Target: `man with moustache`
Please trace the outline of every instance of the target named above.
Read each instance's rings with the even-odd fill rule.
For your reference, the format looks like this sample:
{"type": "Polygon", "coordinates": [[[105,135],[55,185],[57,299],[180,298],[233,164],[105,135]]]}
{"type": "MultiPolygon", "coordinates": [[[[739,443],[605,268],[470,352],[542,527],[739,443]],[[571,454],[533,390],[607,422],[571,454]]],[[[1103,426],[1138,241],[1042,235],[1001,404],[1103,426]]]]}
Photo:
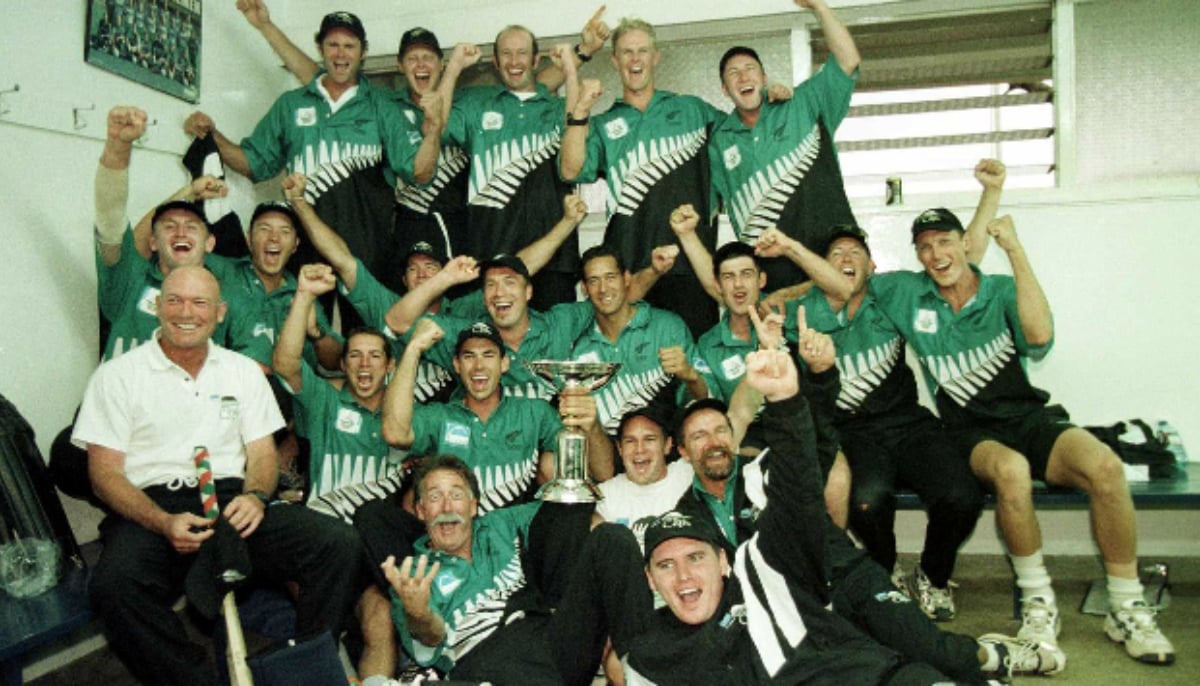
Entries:
{"type": "Polygon", "coordinates": [[[453,455],[426,458],[415,477],[417,515],[428,531],[416,543],[411,557],[387,559],[383,568],[391,587],[393,618],[406,651],[422,666],[435,666],[453,681],[491,682],[497,686],[583,686],[591,683],[609,635],[619,656],[628,652],[635,637],[642,632],[652,601],[639,567],[639,552],[630,532],[622,527],[603,523],[588,533],[591,506],[538,502],[479,513],[479,491],[473,470],[453,455]]]}
{"type": "Polygon", "coordinates": [[[146,344],[102,365],[90,379],[72,441],[88,450],[89,471],[97,496],[111,511],[100,527],[103,550],[90,578],[89,591],[114,652],[141,682],[210,686],[217,680],[205,646],[192,642],[172,606],[203,543],[214,536],[214,523],[204,517],[194,456],[198,450],[207,450],[222,526],[232,526],[244,540],[255,575],[298,582],[297,631],[302,635],[328,629],[338,636],[358,591],[354,573],[360,562],[360,542],[351,527],[303,508],[271,501],[278,473],[273,433],[284,425],[266,380],[254,361],[212,343],[211,335],[226,312],[216,278],[200,266],[175,267],[163,281],[157,309],[160,327],[146,344]]]}
{"type": "MultiPolygon", "coordinates": [[[[796,0],[795,4],[816,14],[830,52],[830,59],[810,78],[797,84],[792,98],[785,102],[766,102],[767,77],[756,51],[739,45],[725,52],[718,67],[723,91],[735,108],[714,126],[708,147],[714,189],[721,198],[737,238],[751,244],[768,228],[775,225],[816,253],[824,246],[828,226],[854,222],[832,139],[847,111],[861,58],[850,34],[824,0],[796,0]]],[[[773,259],[764,262],[768,283],[774,290],[806,280],[804,272],[789,260],[773,259]]]]}
{"type": "MultiPolygon", "coordinates": [[[[747,357],[746,387],[757,392],[766,389],[766,451],[748,465],[738,458],[735,433],[723,403],[708,398],[684,409],[677,434],[680,453],[696,472],[695,485],[678,501],[675,514],[714,532],[706,541],[716,552],[708,562],[722,561],[737,547],[739,580],[745,581],[743,564],[757,575],[775,573],[761,567],[760,559],[808,566],[810,591],[837,619],[813,628],[822,634],[821,651],[845,639],[857,641],[861,649],[894,665],[904,662],[922,663],[963,683],[984,683],[984,673],[1055,673],[1065,667],[1065,657],[1053,645],[990,634],[978,639],[941,632],[908,599],[893,589],[887,573],[856,548],[845,533],[834,525],[822,507],[814,510],[810,503],[818,491],[808,484],[819,483],[819,452],[828,450],[830,410],[838,386],[832,341],[807,325],[800,314],[798,355],[807,367],[804,393],[809,402],[796,406],[795,397],[775,409],[772,404],[796,391],[795,367],[784,351],[756,352],[747,357]],[[745,551],[763,545],[771,530],[762,528],[774,503],[782,497],[789,506],[807,501],[804,512],[788,511],[789,537],[807,542],[784,557],[760,548],[751,562],[745,551]],[[802,473],[789,472],[797,456],[789,451],[796,445],[810,444],[802,473]],[[807,496],[771,488],[782,482],[794,489],[793,479],[802,479],[807,496]],[[762,360],[764,355],[782,356],[782,361],[767,367],[762,360]],[[785,441],[776,432],[784,428],[798,432],[785,441]],[[786,407],[788,412],[776,415],[772,429],[770,412],[786,407]],[[849,628],[859,636],[856,640],[844,633],[849,628]]],[[[670,583],[663,590],[660,577],[655,586],[678,617],[686,625],[700,625],[713,618],[700,613],[695,599],[680,594],[678,584],[670,583]]],[[[659,540],[653,523],[646,534],[648,573],[653,581],[657,555],[652,543],[659,540]]],[[[702,606],[716,606],[710,590],[701,594],[702,606]]],[[[836,653],[822,657],[821,664],[839,659],[836,653]]],[[[886,676],[862,683],[889,683],[886,676]]],[[[768,636],[751,630],[757,641],[768,636]]],[[[801,606],[802,622],[809,622],[801,606]]],[[[922,678],[909,683],[931,683],[922,678]]]]}

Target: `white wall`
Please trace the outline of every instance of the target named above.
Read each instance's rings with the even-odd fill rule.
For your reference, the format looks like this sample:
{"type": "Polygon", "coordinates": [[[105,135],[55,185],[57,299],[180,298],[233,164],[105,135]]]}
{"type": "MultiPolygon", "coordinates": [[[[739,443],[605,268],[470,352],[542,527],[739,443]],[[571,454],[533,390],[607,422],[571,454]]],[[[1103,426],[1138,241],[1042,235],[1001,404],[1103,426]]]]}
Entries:
{"type": "MultiPolygon", "coordinates": [[[[102,145],[105,112],[118,102],[140,105],[156,120],[145,149],[134,152],[131,209],[141,212],[186,181],[177,158],[187,143],[179,128],[193,106],[86,65],[82,58],[84,3],[33,4],[6,17],[8,40],[0,49],[0,91],[20,83],[20,92],[1,96],[9,112],[0,116],[0,186],[6,190],[0,210],[0,242],[7,258],[0,272],[0,309],[7,325],[0,328],[0,392],[14,402],[36,429],[43,452],[72,415],[96,358],[95,280],[90,231],[92,173],[102,145]],[[72,107],[87,107],[84,129],[73,128],[72,107]]],[[[1034,371],[1033,378],[1084,423],[1106,422],[1134,415],[1172,420],[1200,458],[1200,406],[1194,386],[1200,375],[1200,357],[1190,353],[1199,333],[1190,299],[1200,288],[1200,240],[1193,234],[1200,211],[1200,162],[1188,174],[1006,195],[1003,210],[1013,214],[1056,313],[1057,347],[1034,371]]],[[[205,2],[201,107],[234,137],[245,134],[278,93],[294,84],[229,2],[205,2]]],[[[419,22],[451,40],[463,37],[486,41],[503,22],[524,21],[541,33],[573,33],[591,13],[591,3],[512,2],[490,3],[447,0],[420,17],[383,2],[364,3],[363,16],[377,51],[391,52],[403,28],[419,22]]],[[[904,207],[857,206],[856,212],[870,231],[882,266],[914,266],[906,226],[917,209],[944,204],[969,215],[974,197],[909,197],[904,207]]],[[[684,16],[673,4],[610,1],[609,18],[636,13],[658,23],[726,17],[747,7],[703,0],[689,4],[684,16]]],[[[276,19],[305,47],[328,3],[306,0],[275,9],[276,19]]],[[[1169,146],[1177,132],[1130,124],[1115,110],[1107,127],[1114,135],[1146,137],[1148,145],[1169,146]]],[[[95,538],[95,520],[74,504],[71,514],[81,541],[95,538]]],[[[755,4],[747,11],[758,14],[793,13],[793,3],[776,0],[755,4]]],[[[1162,20],[1171,4],[1190,0],[1157,0],[1144,3],[1146,21],[1162,20]]],[[[1177,68],[1194,70],[1200,56],[1180,48],[1177,68]]],[[[994,249],[984,268],[1004,270],[1004,259],[994,249]]],[[[1180,522],[1194,530],[1197,513],[1171,513],[1180,522]]],[[[1143,548],[1155,546],[1155,530],[1142,530],[1143,548]]],[[[1172,541],[1186,552],[1200,553],[1197,543],[1172,541]]],[[[1108,47],[1136,57],[1136,48],[1118,43],[1108,47]]],[[[243,206],[251,204],[249,184],[242,184],[243,206]]],[[[884,10],[898,3],[862,3],[884,10]]],[[[1192,88],[1189,103],[1194,107],[1200,100],[1192,88]]]]}

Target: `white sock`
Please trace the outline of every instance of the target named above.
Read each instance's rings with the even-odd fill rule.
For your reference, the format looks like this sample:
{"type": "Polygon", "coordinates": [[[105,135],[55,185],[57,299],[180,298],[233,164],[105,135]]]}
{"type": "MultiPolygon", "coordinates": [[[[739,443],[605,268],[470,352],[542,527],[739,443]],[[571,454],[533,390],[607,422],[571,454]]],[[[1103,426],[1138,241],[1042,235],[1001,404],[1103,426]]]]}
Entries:
{"type": "Polygon", "coordinates": [[[1114,612],[1120,610],[1122,605],[1127,602],[1144,600],[1143,586],[1139,579],[1131,579],[1115,577],[1107,574],[1106,584],[1111,608],[1114,612]]]}
{"type": "Polygon", "coordinates": [[[1049,604],[1054,604],[1056,599],[1055,594],[1051,586],[1051,578],[1045,566],[1042,554],[1040,550],[1028,556],[1021,556],[1009,555],[1015,573],[1017,586],[1022,590],[1022,599],[1034,596],[1042,596],[1049,604]]]}

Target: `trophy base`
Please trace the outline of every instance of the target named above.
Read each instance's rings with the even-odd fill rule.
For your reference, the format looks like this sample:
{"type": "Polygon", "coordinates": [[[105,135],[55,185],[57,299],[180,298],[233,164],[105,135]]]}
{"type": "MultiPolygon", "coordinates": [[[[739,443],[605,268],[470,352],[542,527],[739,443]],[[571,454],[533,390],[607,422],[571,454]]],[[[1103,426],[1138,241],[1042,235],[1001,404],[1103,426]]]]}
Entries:
{"type": "Polygon", "coordinates": [[[540,487],[536,495],[537,500],[567,504],[584,503],[590,503],[602,500],[603,496],[597,486],[589,481],[577,479],[553,479],[540,487]]]}

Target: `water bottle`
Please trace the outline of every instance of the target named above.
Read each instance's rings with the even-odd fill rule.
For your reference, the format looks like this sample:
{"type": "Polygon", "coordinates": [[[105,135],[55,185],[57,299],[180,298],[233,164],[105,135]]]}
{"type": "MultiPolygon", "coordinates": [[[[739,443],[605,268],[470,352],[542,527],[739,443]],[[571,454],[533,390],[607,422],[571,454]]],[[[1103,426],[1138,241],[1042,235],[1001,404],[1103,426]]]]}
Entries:
{"type": "Polygon", "coordinates": [[[1174,454],[1177,463],[1184,463],[1188,461],[1186,451],[1181,437],[1177,429],[1171,424],[1165,420],[1157,422],[1157,438],[1162,445],[1168,450],[1174,454]]]}

